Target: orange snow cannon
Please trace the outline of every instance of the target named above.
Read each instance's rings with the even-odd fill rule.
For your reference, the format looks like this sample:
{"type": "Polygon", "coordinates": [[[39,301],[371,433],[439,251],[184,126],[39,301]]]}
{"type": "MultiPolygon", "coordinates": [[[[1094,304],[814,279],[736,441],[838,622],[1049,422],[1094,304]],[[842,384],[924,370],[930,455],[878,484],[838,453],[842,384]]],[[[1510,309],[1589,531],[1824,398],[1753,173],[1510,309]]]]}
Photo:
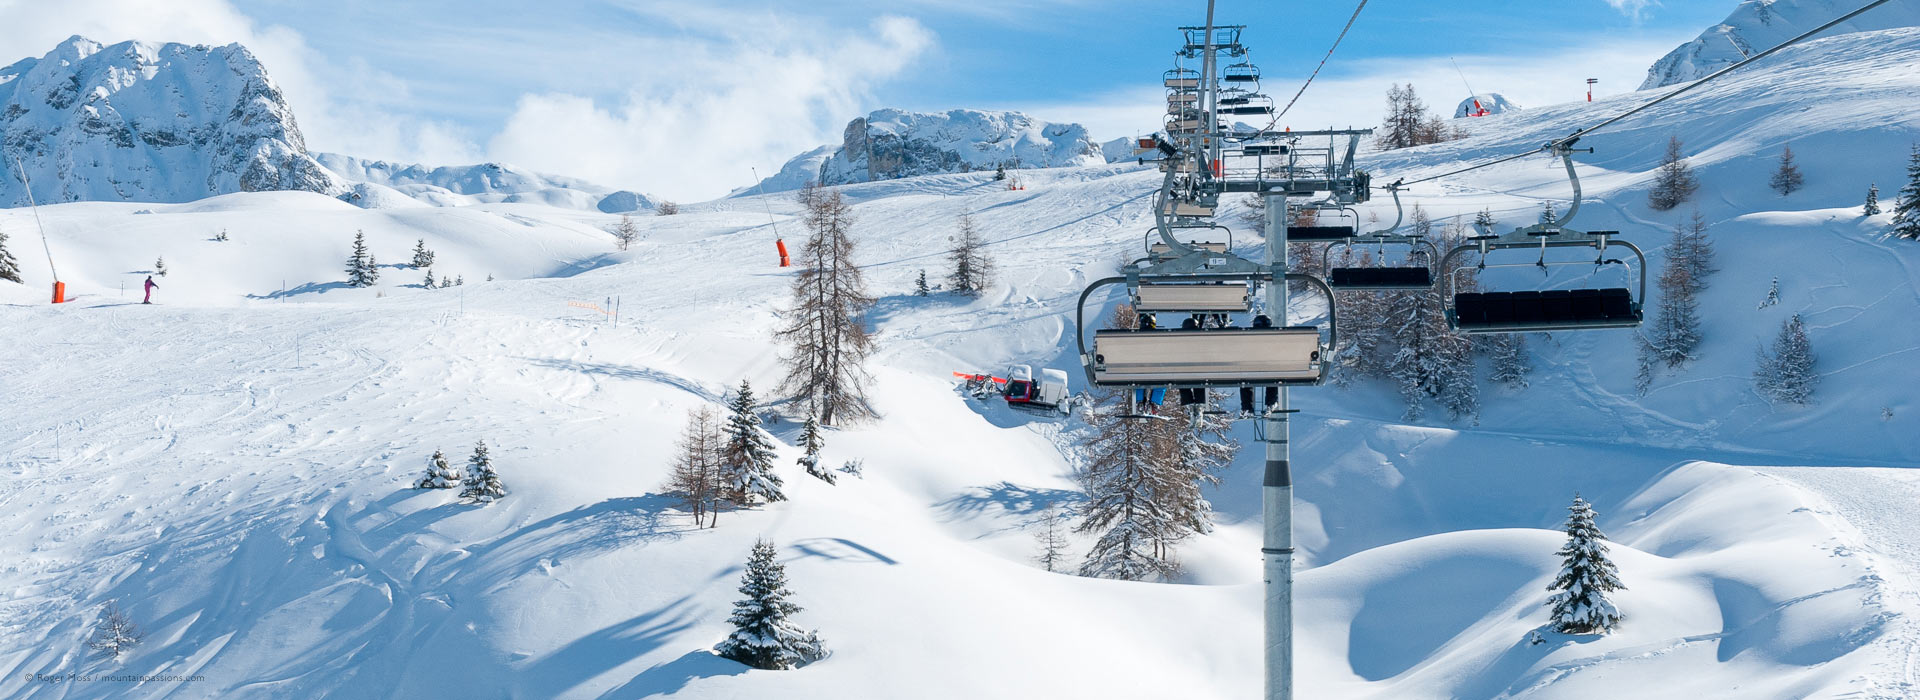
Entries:
{"type": "Polygon", "coordinates": [[[789,254],[783,239],[777,239],[776,244],[779,256],[779,266],[783,268],[790,266],[789,254]]]}
{"type": "Polygon", "coordinates": [[[52,304],[58,304],[66,302],[66,286],[64,282],[56,281],[53,283],[52,296],[52,304]]]}

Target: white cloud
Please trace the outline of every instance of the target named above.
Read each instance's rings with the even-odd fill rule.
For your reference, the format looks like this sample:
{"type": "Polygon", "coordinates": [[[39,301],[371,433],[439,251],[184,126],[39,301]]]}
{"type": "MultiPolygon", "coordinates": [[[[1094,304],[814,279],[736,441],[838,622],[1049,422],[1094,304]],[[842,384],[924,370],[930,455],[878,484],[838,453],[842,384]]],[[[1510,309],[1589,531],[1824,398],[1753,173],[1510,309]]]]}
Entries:
{"type": "Polygon", "coordinates": [[[1604,0],[1609,6],[1630,18],[1637,21],[1643,18],[1645,10],[1659,5],[1658,0],[1604,0]]]}
{"type": "Polygon", "coordinates": [[[797,31],[781,17],[749,23],[731,23],[738,17],[727,17],[731,27],[717,38],[657,40],[629,59],[632,71],[612,74],[630,83],[624,100],[616,105],[599,104],[587,97],[560,93],[524,95],[500,132],[487,143],[490,157],[533,169],[561,173],[672,198],[705,200],[751,182],[748,167],[777,168],[786,158],[823,143],[839,141],[846,118],[859,112],[874,85],[898,76],[934,44],[934,36],[915,20],[893,17],[876,19],[869,30],[797,31]]]}

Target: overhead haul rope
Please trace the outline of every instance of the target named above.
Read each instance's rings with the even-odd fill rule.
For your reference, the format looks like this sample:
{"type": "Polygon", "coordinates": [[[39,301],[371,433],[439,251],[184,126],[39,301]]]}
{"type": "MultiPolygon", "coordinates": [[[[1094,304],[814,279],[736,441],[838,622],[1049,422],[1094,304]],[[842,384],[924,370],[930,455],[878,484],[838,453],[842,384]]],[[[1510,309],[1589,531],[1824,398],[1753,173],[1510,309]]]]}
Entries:
{"type": "Polygon", "coordinates": [[[1326,54],[1293,97],[1281,111],[1275,114],[1268,126],[1260,131],[1270,131],[1298,100],[1330,58],[1349,31],[1366,4],[1367,0],[1361,0],[1339,35],[1326,54]]]}
{"type": "Polygon", "coordinates": [[[1694,89],[1719,77],[1800,42],[1874,8],[1886,3],[1891,0],[1874,0],[1865,5],[1769,49],[1751,56],[1699,79],[1685,86],[1618,115],[1532,150],[1429,177],[1382,186],[1382,189],[1405,186],[1449,177],[1548,151],[1568,147],[1583,137],[1626,118],[1694,89]]]}

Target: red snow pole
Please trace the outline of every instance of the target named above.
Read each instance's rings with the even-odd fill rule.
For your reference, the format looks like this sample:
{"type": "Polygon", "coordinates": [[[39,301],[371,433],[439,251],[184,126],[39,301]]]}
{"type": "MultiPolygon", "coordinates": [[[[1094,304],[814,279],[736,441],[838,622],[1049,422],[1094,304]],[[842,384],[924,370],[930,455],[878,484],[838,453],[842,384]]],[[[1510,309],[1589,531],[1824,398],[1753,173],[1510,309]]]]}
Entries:
{"type": "Polygon", "coordinates": [[[777,239],[776,244],[779,256],[779,266],[783,268],[790,266],[789,254],[783,239],[777,239]]]}
{"type": "Polygon", "coordinates": [[[57,304],[64,303],[66,295],[66,283],[59,281],[53,282],[52,303],[57,304]]]}
{"type": "Polygon", "coordinates": [[[1588,78],[1586,81],[1588,87],[1587,94],[1587,100],[1585,101],[1592,102],[1592,97],[1593,85],[1598,82],[1597,78],[1588,78]]]}

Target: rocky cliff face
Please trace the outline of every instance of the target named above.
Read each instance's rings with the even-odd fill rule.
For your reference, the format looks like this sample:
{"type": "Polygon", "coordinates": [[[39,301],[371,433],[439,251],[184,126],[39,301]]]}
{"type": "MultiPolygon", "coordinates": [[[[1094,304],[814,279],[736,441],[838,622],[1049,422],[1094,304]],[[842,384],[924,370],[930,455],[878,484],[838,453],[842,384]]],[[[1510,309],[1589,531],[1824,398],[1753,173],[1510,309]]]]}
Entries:
{"type": "Polygon", "coordinates": [[[0,136],[10,177],[0,178],[0,206],[23,206],[28,199],[12,161],[17,158],[32,182],[32,194],[40,202],[93,200],[177,202],[240,191],[301,190],[332,194],[344,191],[342,184],[308,154],[296,122],[281,93],[256,58],[240,44],[221,47],[133,42],[103,45],[75,35],[43,57],[26,59],[0,69],[0,136]]]}
{"type": "MultiPolygon", "coordinates": [[[[766,191],[795,189],[810,179],[830,185],[886,180],[923,175],[987,170],[1105,164],[1106,158],[1082,125],[1044,122],[1017,112],[956,110],[940,113],[919,113],[883,108],[848,123],[840,144],[804,153],[788,163],[780,173],[761,182],[766,191]]],[[[745,188],[735,194],[756,194],[760,188],[745,188]]]]}
{"type": "MultiPolygon", "coordinates": [[[[1857,8],[1861,3],[1854,0],[1743,0],[1722,23],[1709,28],[1694,40],[1676,48],[1654,64],[1639,89],[1651,89],[1695,80],[1744,59],[1748,55],[1763,51],[1857,8]]],[[[1825,32],[1822,36],[1920,25],[1920,4],[1909,2],[1892,2],[1862,14],[1825,32]]]]}

